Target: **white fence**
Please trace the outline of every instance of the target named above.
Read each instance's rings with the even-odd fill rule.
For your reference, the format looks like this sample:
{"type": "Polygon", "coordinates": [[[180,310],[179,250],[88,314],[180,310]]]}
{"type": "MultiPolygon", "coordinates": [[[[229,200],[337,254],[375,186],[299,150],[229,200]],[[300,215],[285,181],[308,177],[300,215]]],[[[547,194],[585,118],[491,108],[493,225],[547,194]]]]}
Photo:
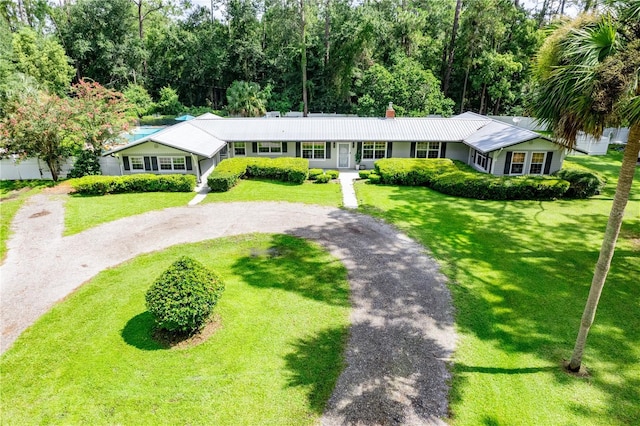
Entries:
{"type": "MultiPolygon", "coordinates": [[[[28,158],[18,161],[11,158],[5,158],[0,160],[0,180],[17,180],[40,179],[52,179],[51,171],[45,162],[36,158],[28,158]]],[[[101,157],[100,161],[102,173],[106,175],[121,175],[121,170],[117,159],[112,157],[101,157]]],[[[73,157],[66,160],[61,166],[60,177],[66,177],[68,172],[72,169],[75,159],[73,157]]]]}

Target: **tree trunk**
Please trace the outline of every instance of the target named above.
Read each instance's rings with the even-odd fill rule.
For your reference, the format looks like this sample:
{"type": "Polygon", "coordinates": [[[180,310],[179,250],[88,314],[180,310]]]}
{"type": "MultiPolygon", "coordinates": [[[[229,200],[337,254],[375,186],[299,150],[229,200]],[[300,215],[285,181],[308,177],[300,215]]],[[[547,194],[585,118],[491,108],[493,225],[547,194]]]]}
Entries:
{"type": "Polygon", "coordinates": [[[594,319],[599,300],[610,266],[629,197],[637,160],[640,149],[640,123],[636,123],[631,126],[628,142],[625,149],[614,199],[597,263],[595,269],[588,298],[582,317],[580,327],[568,369],[574,372],[579,371],[582,362],[587,336],[594,319]]]}
{"type": "Polygon", "coordinates": [[[464,106],[465,102],[466,92],[470,70],[470,64],[469,64],[465,73],[462,96],[461,100],[460,109],[460,110],[461,115],[464,111],[464,106]]]}
{"type": "Polygon", "coordinates": [[[57,182],[59,178],[59,174],[57,168],[58,165],[56,159],[48,158],[46,158],[45,161],[50,170],[52,177],[53,182],[57,182]]]}
{"type": "Polygon", "coordinates": [[[447,96],[454,57],[455,47],[455,42],[457,34],[459,23],[459,17],[462,5],[462,0],[457,0],[450,43],[447,55],[445,74],[443,80],[442,89],[444,96],[447,96]]]}
{"type": "Polygon", "coordinates": [[[304,0],[300,0],[301,38],[301,60],[302,82],[303,111],[303,117],[307,117],[308,115],[307,83],[307,63],[306,40],[306,27],[304,5],[304,0]]]}
{"type": "Polygon", "coordinates": [[[486,99],[486,91],[487,85],[485,82],[482,87],[481,95],[480,104],[479,114],[484,114],[485,105],[486,99]]]}
{"type": "Polygon", "coordinates": [[[330,18],[331,20],[330,11],[330,0],[325,0],[325,8],[324,37],[325,50],[324,61],[324,67],[326,71],[330,56],[330,18]]]}

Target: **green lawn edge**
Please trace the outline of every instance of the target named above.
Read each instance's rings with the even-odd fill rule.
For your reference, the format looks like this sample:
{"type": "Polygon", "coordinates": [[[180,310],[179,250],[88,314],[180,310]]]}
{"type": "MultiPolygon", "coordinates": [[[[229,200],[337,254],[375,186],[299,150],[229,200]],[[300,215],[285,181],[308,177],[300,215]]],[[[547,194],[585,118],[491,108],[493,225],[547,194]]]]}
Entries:
{"type": "Polygon", "coordinates": [[[344,364],[344,349],[348,334],[350,305],[346,268],[316,243],[285,235],[250,234],[176,246],[160,252],[144,255],[101,273],[47,313],[28,329],[0,359],[2,380],[3,424],[53,423],[85,424],[317,424],[344,364]],[[225,281],[226,289],[215,311],[221,318],[221,328],[203,344],[187,349],[163,349],[149,337],[153,322],[144,305],[144,294],[156,277],[177,258],[184,255],[192,257],[219,273],[225,281]]]}
{"type": "Polygon", "coordinates": [[[460,336],[454,360],[450,408],[453,425],[486,424],[556,424],[629,425],[640,417],[640,317],[636,279],[640,274],[640,169],[637,173],[613,263],[588,342],[584,362],[591,375],[586,378],[575,378],[565,373],[560,365],[572,350],[612,201],[621,154],[614,151],[603,157],[570,157],[565,161],[578,163],[608,175],[608,184],[601,195],[585,200],[531,201],[484,201],[450,197],[425,188],[355,184],[361,211],[392,223],[428,248],[449,278],[455,306],[457,330],[460,336]]]}

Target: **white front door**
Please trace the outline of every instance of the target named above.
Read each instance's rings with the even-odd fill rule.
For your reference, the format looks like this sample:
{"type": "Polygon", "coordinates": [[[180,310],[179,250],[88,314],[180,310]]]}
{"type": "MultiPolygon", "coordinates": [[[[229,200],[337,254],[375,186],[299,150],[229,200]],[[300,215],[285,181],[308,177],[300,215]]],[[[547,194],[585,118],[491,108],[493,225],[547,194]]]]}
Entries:
{"type": "Polygon", "coordinates": [[[338,168],[349,168],[350,162],[350,143],[338,143],[338,168]]]}

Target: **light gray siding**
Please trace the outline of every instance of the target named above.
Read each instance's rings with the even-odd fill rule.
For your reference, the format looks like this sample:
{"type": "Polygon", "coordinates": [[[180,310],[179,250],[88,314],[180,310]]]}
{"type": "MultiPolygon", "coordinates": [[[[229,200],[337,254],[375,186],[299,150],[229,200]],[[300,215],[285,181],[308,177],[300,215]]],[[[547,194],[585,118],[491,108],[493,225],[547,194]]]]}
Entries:
{"type": "Polygon", "coordinates": [[[446,158],[449,158],[453,160],[457,160],[467,162],[469,158],[469,151],[470,151],[469,147],[461,143],[448,143],[446,149],[446,158]]]}
{"type": "Polygon", "coordinates": [[[532,153],[537,152],[552,152],[552,158],[549,170],[550,174],[560,169],[565,156],[565,149],[551,142],[543,139],[539,139],[531,141],[524,142],[496,152],[492,153],[494,157],[492,167],[493,174],[499,176],[504,175],[505,165],[509,153],[520,152],[525,152],[524,174],[528,174],[528,171],[531,164],[532,153]]]}

